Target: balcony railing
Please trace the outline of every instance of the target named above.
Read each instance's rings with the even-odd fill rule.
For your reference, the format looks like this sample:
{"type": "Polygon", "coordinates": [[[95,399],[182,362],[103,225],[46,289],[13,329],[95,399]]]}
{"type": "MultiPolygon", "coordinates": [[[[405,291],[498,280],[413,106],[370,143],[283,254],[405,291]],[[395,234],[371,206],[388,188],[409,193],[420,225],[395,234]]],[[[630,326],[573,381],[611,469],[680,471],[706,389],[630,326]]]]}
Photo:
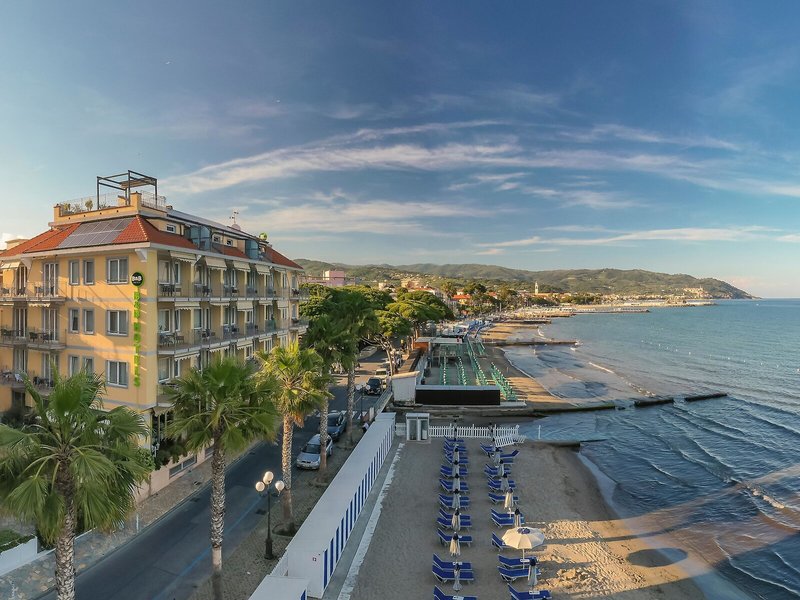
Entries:
{"type": "Polygon", "coordinates": [[[31,348],[41,348],[53,350],[65,348],[66,344],[66,330],[52,329],[29,329],[28,334],[28,346],[31,348]]]}
{"type": "Polygon", "coordinates": [[[270,319],[265,321],[264,332],[267,333],[272,333],[276,331],[277,331],[277,323],[274,319],[270,319]]]}
{"type": "Polygon", "coordinates": [[[298,318],[292,318],[291,321],[291,327],[294,328],[307,327],[309,323],[308,319],[298,318]]]}
{"type": "Polygon", "coordinates": [[[266,333],[257,324],[249,323],[242,325],[226,325],[217,330],[207,329],[199,329],[186,332],[159,332],[158,348],[165,351],[182,350],[194,347],[211,346],[222,343],[257,337],[266,333]]]}
{"type": "Polygon", "coordinates": [[[0,344],[6,346],[13,345],[11,346],[27,344],[28,338],[27,329],[23,328],[7,327],[0,327],[0,344]]]}
{"type": "Polygon", "coordinates": [[[65,296],[64,291],[55,284],[50,282],[31,282],[24,286],[0,287],[0,300],[12,300],[16,301],[37,300],[45,300],[49,301],[64,300],[65,296]]]}
{"type": "Polygon", "coordinates": [[[9,386],[16,389],[24,389],[24,373],[20,370],[3,369],[0,373],[0,385],[9,386]]]}

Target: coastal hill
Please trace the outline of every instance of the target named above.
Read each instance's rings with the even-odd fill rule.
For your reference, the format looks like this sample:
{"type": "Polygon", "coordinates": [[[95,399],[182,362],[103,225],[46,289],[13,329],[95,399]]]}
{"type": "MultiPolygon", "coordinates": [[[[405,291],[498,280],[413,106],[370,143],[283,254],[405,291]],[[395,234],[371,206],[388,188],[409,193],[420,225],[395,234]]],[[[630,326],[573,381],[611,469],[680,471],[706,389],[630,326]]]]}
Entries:
{"type": "Polygon", "coordinates": [[[746,292],[718,279],[710,278],[699,279],[685,274],[669,274],[640,270],[601,269],[595,270],[580,269],[572,270],[532,271],[509,268],[495,265],[473,264],[449,264],[439,265],[428,263],[404,265],[351,265],[303,259],[295,259],[309,275],[320,276],[324,270],[345,270],[349,276],[369,282],[396,280],[411,277],[419,277],[430,280],[447,279],[463,282],[474,280],[490,282],[513,282],[527,286],[537,282],[542,291],[631,295],[685,294],[687,290],[703,289],[710,297],[722,299],[746,299],[754,297],[746,292]]]}

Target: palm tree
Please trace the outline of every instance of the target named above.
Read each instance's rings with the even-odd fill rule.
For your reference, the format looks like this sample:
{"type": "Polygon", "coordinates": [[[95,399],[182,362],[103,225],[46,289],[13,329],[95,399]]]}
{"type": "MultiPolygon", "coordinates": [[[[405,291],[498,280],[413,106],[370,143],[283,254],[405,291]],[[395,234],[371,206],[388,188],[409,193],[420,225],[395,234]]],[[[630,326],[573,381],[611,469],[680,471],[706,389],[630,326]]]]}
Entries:
{"type": "MultiPolygon", "coordinates": [[[[334,364],[341,363],[342,357],[341,349],[347,332],[347,326],[341,317],[339,305],[332,301],[326,303],[327,312],[320,314],[313,319],[302,341],[302,346],[314,349],[322,360],[323,372],[329,376],[334,364]]],[[[328,433],[327,428],[330,396],[326,396],[320,406],[320,440],[321,448],[327,448],[328,433]]],[[[320,478],[324,478],[327,467],[327,454],[322,451],[320,461],[320,478]]]]}
{"type": "MultiPolygon", "coordinates": [[[[329,395],[327,389],[329,378],[325,372],[322,358],[312,349],[301,349],[296,342],[286,346],[275,347],[270,353],[260,352],[257,355],[263,363],[261,378],[277,384],[274,400],[275,406],[283,421],[282,446],[282,475],[285,485],[282,500],[286,533],[292,533],[296,531],[294,520],[291,491],[292,487],[291,467],[293,430],[295,425],[302,426],[305,418],[312,412],[320,407],[329,395]]],[[[325,453],[325,446],[321,446],[321,454],[325,453]]]]}
{"type": "Polygon", "coordinates": [[[177,379],[165,391],[173,404],[174,420],[166,431],[170,437],[185,439],[184,444],[188,451],[199,452],[210,446],[212,450],[211,520],[210,535],[213,572],[212,581],[214,596],[217,600],[222,600],[222,551],[225,505],[225,452],[244,449],[256,437],[273,438],[276,431],[277,413],[272,402],[272,391],[269,387],[269,381],[254,377],[255,367],[234,357],[226,357],[214,362],[201,371],[194,369],[177,379]]]}
{"type": "Polygon", "coordinates": [[[33,400],[34,423],[21,429],[0,425],[0,503],[20,519],[33,521],[45,542],[55,544],[55,575],[58,600],[74,600],[75,594],[74,542],[78,529],[109,529],[121,523],[134,508],[136,488],[148,478],[151,462],[148,452],[139,448],[138,443],[148,432],[141,415],[123,406],[107,411],[102,410],[103,379],[94,374],[80,372],[66,379],[54,372],[54,387],[46,400],[27,378],[25,387],[33,400]]]}

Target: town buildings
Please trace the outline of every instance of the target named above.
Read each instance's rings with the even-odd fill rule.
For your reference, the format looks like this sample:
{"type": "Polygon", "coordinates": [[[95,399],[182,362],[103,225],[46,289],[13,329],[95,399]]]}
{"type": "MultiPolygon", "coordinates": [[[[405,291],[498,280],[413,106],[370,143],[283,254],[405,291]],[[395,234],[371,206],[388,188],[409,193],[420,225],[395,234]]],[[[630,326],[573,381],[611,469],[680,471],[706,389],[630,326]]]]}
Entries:
{"type": "MultiPolygon", "coordinates": [[[[206,367],[217,353],[234,354],[246,360],[257,351],[296,341],[306,328],[299,311],[302,268],[272,248],[266,239],[243,232],[237,225],[227,226],[173,209],[157,191],[157,179],[130,171],[118,176],[97,178],[97,196],[76,202],[57,204],[49,230],[29,240],[11,240],[0,258],[0,412],[22,413],[30,402],[25,393],[24,374],[45,394],[52,387],[54,371],[69,375],[84,368],[104,376],[107,384],[105,407],[127,406],[141,413],[151,428],[151,439],[142,441],[156,451],[163,441],[169,408],[162,393],[163,385],[192,367],[206,367]]],[[[204,456],[189,456],[153,474],[152,493],[204,456]]]]}

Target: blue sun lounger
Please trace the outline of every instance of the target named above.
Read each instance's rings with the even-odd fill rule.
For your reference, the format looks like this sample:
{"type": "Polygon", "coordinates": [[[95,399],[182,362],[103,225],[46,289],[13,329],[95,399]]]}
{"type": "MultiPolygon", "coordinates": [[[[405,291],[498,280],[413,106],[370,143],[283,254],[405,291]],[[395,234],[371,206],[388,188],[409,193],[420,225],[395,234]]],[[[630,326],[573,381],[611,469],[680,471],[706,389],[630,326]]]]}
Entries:
{"type": "Polygon", "coordinates": [[[492,533],[491,541],[492,545],[500,551],[506,549],[511,549],[510,546],[506,545],[502,539],[494,533],[492,533]]]}
{"type": "MultiPolygon", "coordinates": [[[[489,499],[493,504],[504,503],[505,499],[505,493],[499,493],[489,492],[489,499]]],[[[519,498],[516,494],[513,497],[515,503],[519,503],[519,498]]]]}
{"type": "MultiPolygon", "coordinates": [[[[444,569],[454,569],[454,562],[452,561],[442,560],[438,555],[434,553],[433,556],[433,564],[438,566],[444,569]]],[[[472,570],[471,562],[465,561],[461,561],[460,563],[462,571],[465,570],[472,570]]]]}
{"type": "MultiPolygon", "coordinates": [[[[437,528],[438,537],[440,542],[443,546],[448,547],[452,539],[452,535],[441,530],[437,528]]],[[[463,545],[471,546],[473,539],[471,535],[459,533],[459,542],[463,545]]]]}
{"type": "Polygon", "coordinates": [[[551,594],[549,590],[529,591],[516,591],[509,583],[508,587],[512,600],[547,600],[551,598],[551,594]]]}
{"type": "Polygon", "coordinates": [[[477,596],[472,596],[448,595],[441,591],[438,587],[434,586],[433,599],[436,600],[454,600],[458,598],[462,600],[477,600],[477,596]]]}
{"type": "Polygon", "coordinates": [[[512,459],[516,457],[519,453],[519,449],[516,449],[509,453],[501,453],[501,459],[512,459]]]}
{"type": "MultiPolygon", "coordinates": [[[[452,522],[452,518],[447,518],[437,517],[437,525],[445,529],[451,529],[452,522]]],[[[461,529],[470,529],[472,525],[471,519],[469,515],[461,515],[461,529]]]]}
{"type": "MultiPolygon", "coordinates": [[[[489,479],[487,483],[491,491],[504,493],[501,487],[501,483],[499,480],[489,479]]],[[[509,487],[512,491],[516,489],[515,480],[509,479],[509,487]]]]}
{"type": "MultiPolygon", "coordinates": [[[[455,468],[449,465],[442,465],[440,468],[440,476],[444,478],[453,478],[455,474],[455,468]]],[[[458,473],[461,478],[465,478],[468,474],[468,468],[464,465],[459,465],[458,473]]]]}
{"type": "MultiPolygon", "coordinates": [[[[432,567],[432,572],[439,581],[443,583],[455,580],[455,574],[453,568],[445,569],[433,564],[432,567]]],[[[472,570],[461,569],[459,575],[459,581],[463,583],[471,583],[475,580],[473,572],[472,570]]]]}
{"type": "Polygon", "coordinates": [[[534,556],[529,556],[524,559],[518,556],[508,557],[502,555],[498,555],[498,561],[503,566],[511,569],[524,568],[528,568],[529,561],[531,561],[535,564],[538,564],[538,559],[534,556]]]}
{"type": "MultiPolygon", "coordinates": [[[[462,452],[459,457],[459,464],[465,466],[469,466],[469,461],[467,456],[462,452]]],[[[444,458],[445,462],[452,466],[453,463],[453,455],[445,453],[444,458]]]]}
{"type": "MultiPolygon", "coordinates": [[[[440,478],[439,482],[444,491],[448,493],[452,493],[454,485],[453,480],[449,479],[440,478]]],[[[460,488],[461,493],[469,493],[469,485],[465,481],[461,481],[460,488]]]]}
{"type": "MultiPolygon", "coordinates": [[[[487,464],[484,469],[484,473],[487,477],[492,478],[496,478],[500,476],[499,470],[497,467],[487,464]]],[[[504,466],[504,473],[510,476],[511,474],[511,466],[504,466]]]]}
{"type": "MultiPolygon", "coordinates": [[[[452,508],[452,497],[444,494],[439,494],[438,496],[440,504],[443,508],[447,509],[452,508]]],[[[463,495],[460,498],[459,507],[461,509],[469,507],[470,503],[469,496],[463,495]]]]}
{"type": "MultiPolygon", "coordinates": [[[[509,583],[521,578],[528,578],[529,570],[527,566],[523,568],[508,568],[498,564],[498,570],[502,578],[509,583]]],[[[537,576],[541,574],[537,566],[537,576]]]]}
{"type": "MultiPolygon", "coordinates": [[[[499,513],[492,508],[491,515],[491,519],[496,527],[514,527],[514,515],[506,513],[499,513]]],[[[524,515],[520,515],[522,524],[526,523],[525,522],[524,515]]]]}

